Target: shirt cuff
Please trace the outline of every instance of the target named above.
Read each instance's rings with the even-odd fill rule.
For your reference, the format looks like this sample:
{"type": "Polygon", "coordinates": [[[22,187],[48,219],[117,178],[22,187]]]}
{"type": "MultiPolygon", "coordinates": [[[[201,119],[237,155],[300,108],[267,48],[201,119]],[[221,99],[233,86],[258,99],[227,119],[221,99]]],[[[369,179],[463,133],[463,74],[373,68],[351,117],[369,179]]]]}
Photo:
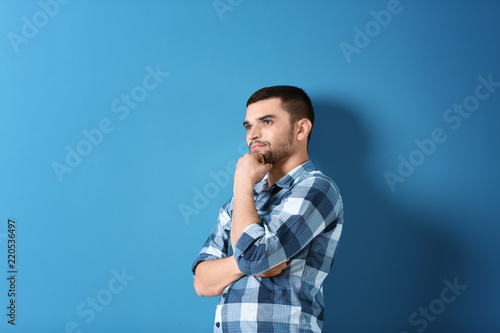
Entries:
{"type": "Polygon", "coordinates": [[[194,262],[192,266],[192,272],[193,278],[195,275],[195,271],[198,264],[204,261],[211,260],[220,259],[220,257],[217,257],[217,256],[205,253],[200,253],[194,262]]]}
{"type": "Polygon", "coordinates": [[[257,223],[253,223],[246,227],[237,242],[234,248],[234,257],[237,263],[238,263],[240,259],[255,241],[255,240],[264,236],[265,234],[265,229],[261,224],[257,223]]]}

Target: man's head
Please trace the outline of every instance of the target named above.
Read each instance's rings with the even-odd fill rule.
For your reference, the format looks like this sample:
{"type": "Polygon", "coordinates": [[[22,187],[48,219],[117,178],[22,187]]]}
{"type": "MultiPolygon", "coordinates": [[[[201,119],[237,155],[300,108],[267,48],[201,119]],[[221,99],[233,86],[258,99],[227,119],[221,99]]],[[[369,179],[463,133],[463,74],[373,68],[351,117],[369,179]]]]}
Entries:
{"type": "MultiPolygon", "coordinates": [[[[307,94],[300,88],[293,86],[279,85],[281,86],[273,86],[260,89],[252,94],[252,95],[248,100],[246,106],[262,100],[273,98],[279,98],[281,102],[281,107],[290,114],[290,122],[294,123],[299,120],[305,118],[309,120],[313,126],[314,122],[314,113],[311,101],[307,94]]],[[[308,137],[308,141],[309,143],[312,132],[312,127],[308,137]]]]}
{"type": "Polygon", "coordinates": [[[275,86],[261,89],[253,94],[248,101],[246,118],[243,124],[247,131],[247,142],[251,151],[262,153],[268,163],[284,162],[290,159],[303,161],[307,156],[307,146],[314,119],[314,114],[310,100],[303,90],[289,86],[275,86]]]}

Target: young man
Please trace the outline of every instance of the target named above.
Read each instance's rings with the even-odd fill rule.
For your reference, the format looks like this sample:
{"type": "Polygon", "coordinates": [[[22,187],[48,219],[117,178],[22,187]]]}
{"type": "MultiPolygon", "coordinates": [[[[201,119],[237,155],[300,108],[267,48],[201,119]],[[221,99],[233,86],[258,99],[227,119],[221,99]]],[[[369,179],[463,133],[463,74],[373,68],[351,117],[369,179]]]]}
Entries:
{"type": "Polygon", "coordinates": [[[234,177],[233,198],[221,208],[218,221],[193,265],[194,287],[199,296],[221,296],[216,312],[213,332],[320,332],[323,326],[324,308],[322,283],[331,269],[343,222],[342,200],[336,185],[327,177],[317,170],[309,159],[307,149],[314,120],[314,114],[310,99],[303,90],[290,86],[273,86],[256,91],[248,100],[246,117],[243,124],[247,132],[246,138],[250,151],[238,160],[234,177]]]}

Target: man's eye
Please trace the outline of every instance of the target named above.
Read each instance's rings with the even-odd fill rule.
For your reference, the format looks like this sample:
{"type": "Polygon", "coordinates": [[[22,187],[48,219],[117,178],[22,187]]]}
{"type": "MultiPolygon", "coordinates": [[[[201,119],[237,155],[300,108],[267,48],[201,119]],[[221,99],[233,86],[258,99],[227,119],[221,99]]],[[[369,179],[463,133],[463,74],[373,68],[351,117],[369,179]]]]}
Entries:
{"type": "Polygon", "coordinates": [[[267,125],[271,124],[272,123],[271,120],[264,120],[264,124],[267,125]]]}
{"type": "Polygon", "coordinates": [[[248,130],[252,127],[250,125],[246,125],[245,128],[247,130],[248,130]]]}

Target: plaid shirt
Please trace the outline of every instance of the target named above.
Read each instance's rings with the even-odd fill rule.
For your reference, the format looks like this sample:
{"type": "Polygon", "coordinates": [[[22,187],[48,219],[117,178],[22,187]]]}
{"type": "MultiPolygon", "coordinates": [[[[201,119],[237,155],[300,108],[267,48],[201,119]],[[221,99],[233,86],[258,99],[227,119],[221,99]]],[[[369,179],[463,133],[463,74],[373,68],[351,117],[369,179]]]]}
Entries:
{"type": "Polygon", "coordinates": [[[193,275],[198,262],[234,256],[240,270],[245,276],[226,287],[217,306],[213,332],[320,332],[323,326],[324,310],[323,291],[322,284],[332,266],[343,223],[343,210],[342,201],[337,187],[330,179],[317,170],[311,161],[307,161],[290,172],[269,188],[266,177],[254,187],[254,196],[256,208],[262,224],[252,224],[244,230],[233,251],[230,240],[230,233],[233,199],[221,208],[218,221],[193,265],[193,275]],[[270,278],[255,277],[288,259],[291,259],[286,268],[280,275],[270,278]]]}

